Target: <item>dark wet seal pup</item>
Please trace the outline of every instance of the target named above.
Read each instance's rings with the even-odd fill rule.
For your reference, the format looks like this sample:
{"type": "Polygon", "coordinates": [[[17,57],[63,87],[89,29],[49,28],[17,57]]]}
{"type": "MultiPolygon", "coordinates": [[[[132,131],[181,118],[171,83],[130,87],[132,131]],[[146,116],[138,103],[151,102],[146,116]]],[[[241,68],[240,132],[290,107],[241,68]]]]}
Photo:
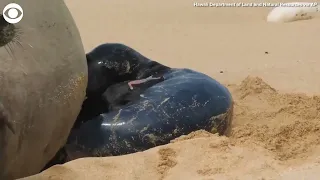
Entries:
{"type": "Polygon", "coordinates": [[[118,110],[123,106],[129,103],[133,103],[140,98],[140,96],[145,90],[154,85],[165,80],[163,76],[158,77],[154,77],[150,76],[150,77],[144,79],[129,81],[122,82],[111,86],[103,93],[102,98],[108,103],[109,107],[109,111],[118,110]]]}
{"type": "MultiPolygon", "coordinates": [[[[86,55],[91,61],[100,62],[106,69],[114,74],[109,75],[108,85],[102,82],[104,88],[100,89],[101,85],[98,81],[95,86],[89,87],[87,92],[103,93],[113,83],[125,82],[124,85],[118,84],[124,93],[128,92],[128,88],[125,84],[129,81],[151,77],[157,77],[162,76],[164,80],[154,84],[139,94],[139,97],[132,102],[126,104],[110,112],[104,113],[90,119],[78,127],[73,129],[64,148],[64,155],[65,159],[60,161],[62,163],[79,157],[96,156],[108,156],[121,155],[146,150],[153,147],[169,143],[174,138],[202,129],[221,135],[226,134],[230,128],[233,111],[233,102],[232,97],[228,89],[215,80],[205,74],[188,69],[180,69],[170,68],[147,58],[131,48],[122,44],[102,44],[86,55]]],[[[98,71],[96,76],[100,76],[101,71],[98,71]]],[[[109,96],[113,95],[110,89],[109,96]]],[[[89,74],[96,71],[89,72],[89,74]]]]}
{"type": "MultiPolygon", "coordinates": [[[[230,126],[232,114],[232,99],[230,94],[227,89],[216,81],[205,75],[188,69],[174,69],[165,74],[165,81],[157,84],[145,90],[141,97],[133,103],[124,106],[117,110],[102,114],[85,123],[78,129],[71,132],[67,144],[71,148],[77,149],[77,152],[81,151],[89,156],[102,156],[121,155],[145,150],[160,145],[167,144],[173,139],[200,129],[206,130],[210,132],[217,132],[222,136],[230,126]]],[[[73,153],[69,151],[70,157],[73,153]]]]}

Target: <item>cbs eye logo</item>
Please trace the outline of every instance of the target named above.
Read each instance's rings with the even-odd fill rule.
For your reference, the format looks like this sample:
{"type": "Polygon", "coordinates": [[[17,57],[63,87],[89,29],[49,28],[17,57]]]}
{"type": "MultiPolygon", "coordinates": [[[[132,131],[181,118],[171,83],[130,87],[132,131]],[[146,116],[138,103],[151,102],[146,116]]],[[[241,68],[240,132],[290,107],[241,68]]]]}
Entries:
{"type": "Polygon", "coordinates": [[[6,21],[11,24],[15,24],[19,22],[20,22],[23,17],[23,10],[21,6],[17,4],[13,3],[9,3],[11,4],[6,5],[3,10],[3,16],[6,21]]]}

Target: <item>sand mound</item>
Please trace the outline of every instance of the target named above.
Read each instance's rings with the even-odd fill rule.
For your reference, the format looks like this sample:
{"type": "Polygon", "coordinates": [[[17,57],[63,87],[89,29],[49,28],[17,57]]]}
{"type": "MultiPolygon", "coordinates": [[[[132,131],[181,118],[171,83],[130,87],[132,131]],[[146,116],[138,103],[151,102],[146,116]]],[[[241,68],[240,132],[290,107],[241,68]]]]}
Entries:
{"type": "Polygon", "coordinates": [[[61,166],[55,166],[35,176],[26,179],[36,180],[41,179],[64,180],[76,179],[81,180],[87,179],[104,180],[108,179],[117,180],[132,179],[147,180],[151,179],[168,180],[184,179],[189,180],[250,180],[289,179],[287,180],[316,179],[320,176],[320,160],[316,155],[320,150],[319,146],[320,126],[319,116],[320,96],[307,96],[303,94],[282,94],[267,84],[260,78],[248,77],[239,85],[227,85],[232,93],[235,101],[235,113],[232,132],[229,137],[222,137],[203,131],[199,131],[177,138],[167,145],[151,149],[146,151],[124,156],[99,158],[87,158],[79,159],[61,166]]]}

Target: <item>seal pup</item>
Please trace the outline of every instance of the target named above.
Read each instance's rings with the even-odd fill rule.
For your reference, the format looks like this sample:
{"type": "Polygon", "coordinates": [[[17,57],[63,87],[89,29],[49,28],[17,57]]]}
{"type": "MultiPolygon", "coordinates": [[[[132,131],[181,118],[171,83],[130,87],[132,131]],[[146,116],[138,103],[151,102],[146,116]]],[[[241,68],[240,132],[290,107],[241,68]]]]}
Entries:
{"type": "MultiPolygon", "coordinates": [[[[104,66],[105,70],[112,73],[108,78],[108,85],[118,81],[124,82],[118,86],[125,88],[124,92],[128,92],[128,87],[126,83],[134,80],[152,77],[163,76],[163,81],[154,84],[145,90],[132,103],[128,103],[115,110],[106,113],[102,113],[80,125],[80,127],[72,130],[65,147],[71,158],[72,154],[71,148],[77,150],[77,152],[81,151],[88,156],[104,156],[121,155],[145,150],[160,145],[168,143],[175,138],[189,133],[196,130],[202,129],[222,135],[226,133],[230,126],[232,117],[233,102],[232,97],[228,89],[212,78],[202,73],[188,69],[182,69],[170,68],[159,63],[151,60],[126,45],[117,43],[106,43],[99,46],[87,54],[87,58],[91,61],[95,61],[104,66]]],[[[103,81],[104,88],[89,88],[96,91],[99,95],[108,88],[105,81],[103,81]]],[[[104,73],[97,71],[96,77],[104,73]]],[[[113,89],[109,95],[110,97],[117,88],[113,89]]]]}
{"type": "Polygon", "coordinates": [[[109,80],[94,83],[90,83],[90,77],[88,85],[93,85],[87,88],[88,98],[92,96],[98,96],[108,102],[116,102],[116,107],[110,111],[105,112],[87,119],[77,127],[72,129],[66,145],[63,147],[62,154],[57,154],[55,159],[60,159],[58,163],[63,163],[81,157],[113,156],[126,154],[146,150],[153,147],[169,143],[174,138],[202,129],[221,135],[225,135],[229,130],[231,125],[233,110],[233,100],[231,95],[227,88],[212,78],[202,73],[188,69],[183,69],[171,68],[149,59],[126,45],[117,43],[107,43],[98,46],[87,54],[88,61],[95,62],[100,65],[95,67],[102,68],[97,71],[93,68],[89,73],[89,77],[100,76],[105,76],[109,80]],[[130,95],[131,91],[130,84],[134,92],[139,85],[143,88],[130,95]],[[129,102],[121,103],[121,99],[128,95],[129,102]],[[149,77],[162,77],[157,80],[149,77]],[[119,89],[119,95],[115,94],[119,89]],[[91,76],[90,73],[97,73],[91,76]],[[107,75],[109,71],[110,76],[107,75]]]}

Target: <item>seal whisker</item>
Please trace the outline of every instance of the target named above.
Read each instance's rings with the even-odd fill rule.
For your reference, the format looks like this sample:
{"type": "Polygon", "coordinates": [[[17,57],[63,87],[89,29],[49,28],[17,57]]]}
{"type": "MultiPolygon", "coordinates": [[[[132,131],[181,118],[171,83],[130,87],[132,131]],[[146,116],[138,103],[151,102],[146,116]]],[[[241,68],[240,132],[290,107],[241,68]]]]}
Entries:
{"type": "Polygon", "coordinates": [[[21,41],[17,38],[15,38],[13,42],[16,44],[18,44],[20,48],[21,48],[25,51],[26,50],[21,41]]]}
{"type": "Polygon", "coordinates": [[[23,48],[24,51],[25,49],[22,42],[21,41],[21,37],[23,37],[23,33],[24,34],[22,30],[20,28],[16,27],[15,30],[15,35],[12,41],[12,42],[16,43],[22,48],[23,48]]]}
{"type": "Polygon", "coordinates": [[[5,48],[9,55],[13,60],[16,60],[16,58],[15,58],[13,50],[11,46],[11,43],[7,43],[9,44],[5,45],[5,48]]]}

